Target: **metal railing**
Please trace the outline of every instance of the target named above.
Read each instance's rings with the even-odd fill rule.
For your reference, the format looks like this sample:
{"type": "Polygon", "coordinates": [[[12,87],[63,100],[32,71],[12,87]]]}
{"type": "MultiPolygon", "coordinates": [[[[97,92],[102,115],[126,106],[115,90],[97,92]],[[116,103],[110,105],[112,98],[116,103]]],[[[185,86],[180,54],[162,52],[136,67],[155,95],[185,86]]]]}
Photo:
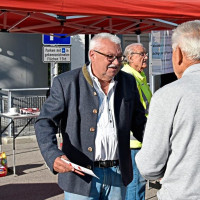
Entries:
{"type": "MultiPolygon", "coordinates": [[[[31,94],[24,95],[20,95],[24,92],[28,92],[33,91],[37,93],[39,93],[39,91],[46,91],[50,89],[48,88],[28,88],[24,89],[1,89],[2,93],[0,93],[0,108],[2,113],[7,112],[8,112],[11,107],[15,107],[19,110],[21,108],[37,108],[41,109],[43,104],[46,99],[46,95],[29,95],[31,94]],[[17,93],[19,94],[14,94],[17,93]]],[[[30,135],[34,134],[34,130],[33,125],[35,121],[35,119],[32,120],[32,121],[26,129],[21,135],[30,135]]],[[[15,130],[17,131],[18,127],[20,129],[26,122],[27,119],[19,119],[15,121],[15,130]]],[[[1,122],[2,127],[3,127],[8,123],[10,122],[10,119],[4,118],[2,118],[1,122]]],[[[7,132],[8,136],[11,136],[11,128],[9,127],[7,132]]]]}

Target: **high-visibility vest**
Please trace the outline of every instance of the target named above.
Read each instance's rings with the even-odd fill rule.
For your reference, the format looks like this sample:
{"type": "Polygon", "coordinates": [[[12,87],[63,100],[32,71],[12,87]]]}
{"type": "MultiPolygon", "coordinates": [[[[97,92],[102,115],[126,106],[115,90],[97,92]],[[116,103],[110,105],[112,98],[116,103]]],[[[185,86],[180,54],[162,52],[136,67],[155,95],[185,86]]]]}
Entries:
{"type": "MultiPolygon", "coordinates": [[[[137,86],[139,92],[140,98],[140,100],[145,109],[145,114],[147,118],[148,115],[148,111],[150,102],[152,95],[151,91],[148,85],[146,80],[146,76],[144,72],[143,71],[140,73],[131,67],[130,65],[126,64],[125,64],[122,69],[122,71],[126,72],[134,76],[136,80],[137,86]]],[[[132,131],[131,133],[130,148],[141,148],[142,144],[141,142],[137,141],[134,137],[132,131]]]]}

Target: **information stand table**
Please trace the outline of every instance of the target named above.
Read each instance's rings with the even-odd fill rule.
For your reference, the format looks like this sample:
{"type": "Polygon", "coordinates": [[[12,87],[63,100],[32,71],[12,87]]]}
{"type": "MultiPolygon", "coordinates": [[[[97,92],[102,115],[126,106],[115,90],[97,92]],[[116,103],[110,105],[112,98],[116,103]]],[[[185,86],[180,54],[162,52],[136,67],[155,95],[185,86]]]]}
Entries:
{"type": "Polygon", "coordinates": [[[36,113],[24,114],[10,115],[7,113],[0,113],[0,153],[2,150],[2,135],[11,124],[12,130],[13,146],[13,174],[16,175],[15,162],[15,140],[20,134],[29,124],[32,120],[33,119],[38,117],[40,113],[41,112],[34,112],[36,113]],[[17,120],[18,119],[28,119],[28,120],[23,127],[18,133],[15,133],[14,127],[15,125],[15,120],[17,120]],[[3,130],[1,130],[1,119],[2,117],[7,118],[11,120],[3,130]]]}

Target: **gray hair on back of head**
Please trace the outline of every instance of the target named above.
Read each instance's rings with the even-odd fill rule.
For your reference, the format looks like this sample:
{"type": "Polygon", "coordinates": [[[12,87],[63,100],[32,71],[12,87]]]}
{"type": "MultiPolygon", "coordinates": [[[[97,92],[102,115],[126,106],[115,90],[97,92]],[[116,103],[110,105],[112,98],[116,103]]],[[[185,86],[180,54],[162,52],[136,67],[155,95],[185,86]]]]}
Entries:
{"type": "Polygon", "coordinates": [[[193,20],[195,21],[191,21],[185,22],[180,25],[175,29],[173,30],[172,39],[172,47],[174,51],[178,45],[182,51],[186,54],[189,59],[196,60],[200,60],[200,20],[193,20]]]}

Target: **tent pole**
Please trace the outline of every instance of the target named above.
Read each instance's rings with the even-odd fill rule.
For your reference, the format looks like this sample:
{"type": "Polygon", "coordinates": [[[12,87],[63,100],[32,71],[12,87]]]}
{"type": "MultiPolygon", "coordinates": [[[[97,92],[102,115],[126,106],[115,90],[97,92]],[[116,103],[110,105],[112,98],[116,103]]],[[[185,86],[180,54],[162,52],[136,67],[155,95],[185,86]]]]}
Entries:
{"type": "Polygon", "coordinates": [[[152,94],[155,92],[155,84],[154,86],[155,82],[155,75],[154,77],[153,72],[152,57],[152,35],[150,32],[149,37],[150,35],[149,39],[150,37],[149,46],[149,81],[150,87],[152,94]]]}

